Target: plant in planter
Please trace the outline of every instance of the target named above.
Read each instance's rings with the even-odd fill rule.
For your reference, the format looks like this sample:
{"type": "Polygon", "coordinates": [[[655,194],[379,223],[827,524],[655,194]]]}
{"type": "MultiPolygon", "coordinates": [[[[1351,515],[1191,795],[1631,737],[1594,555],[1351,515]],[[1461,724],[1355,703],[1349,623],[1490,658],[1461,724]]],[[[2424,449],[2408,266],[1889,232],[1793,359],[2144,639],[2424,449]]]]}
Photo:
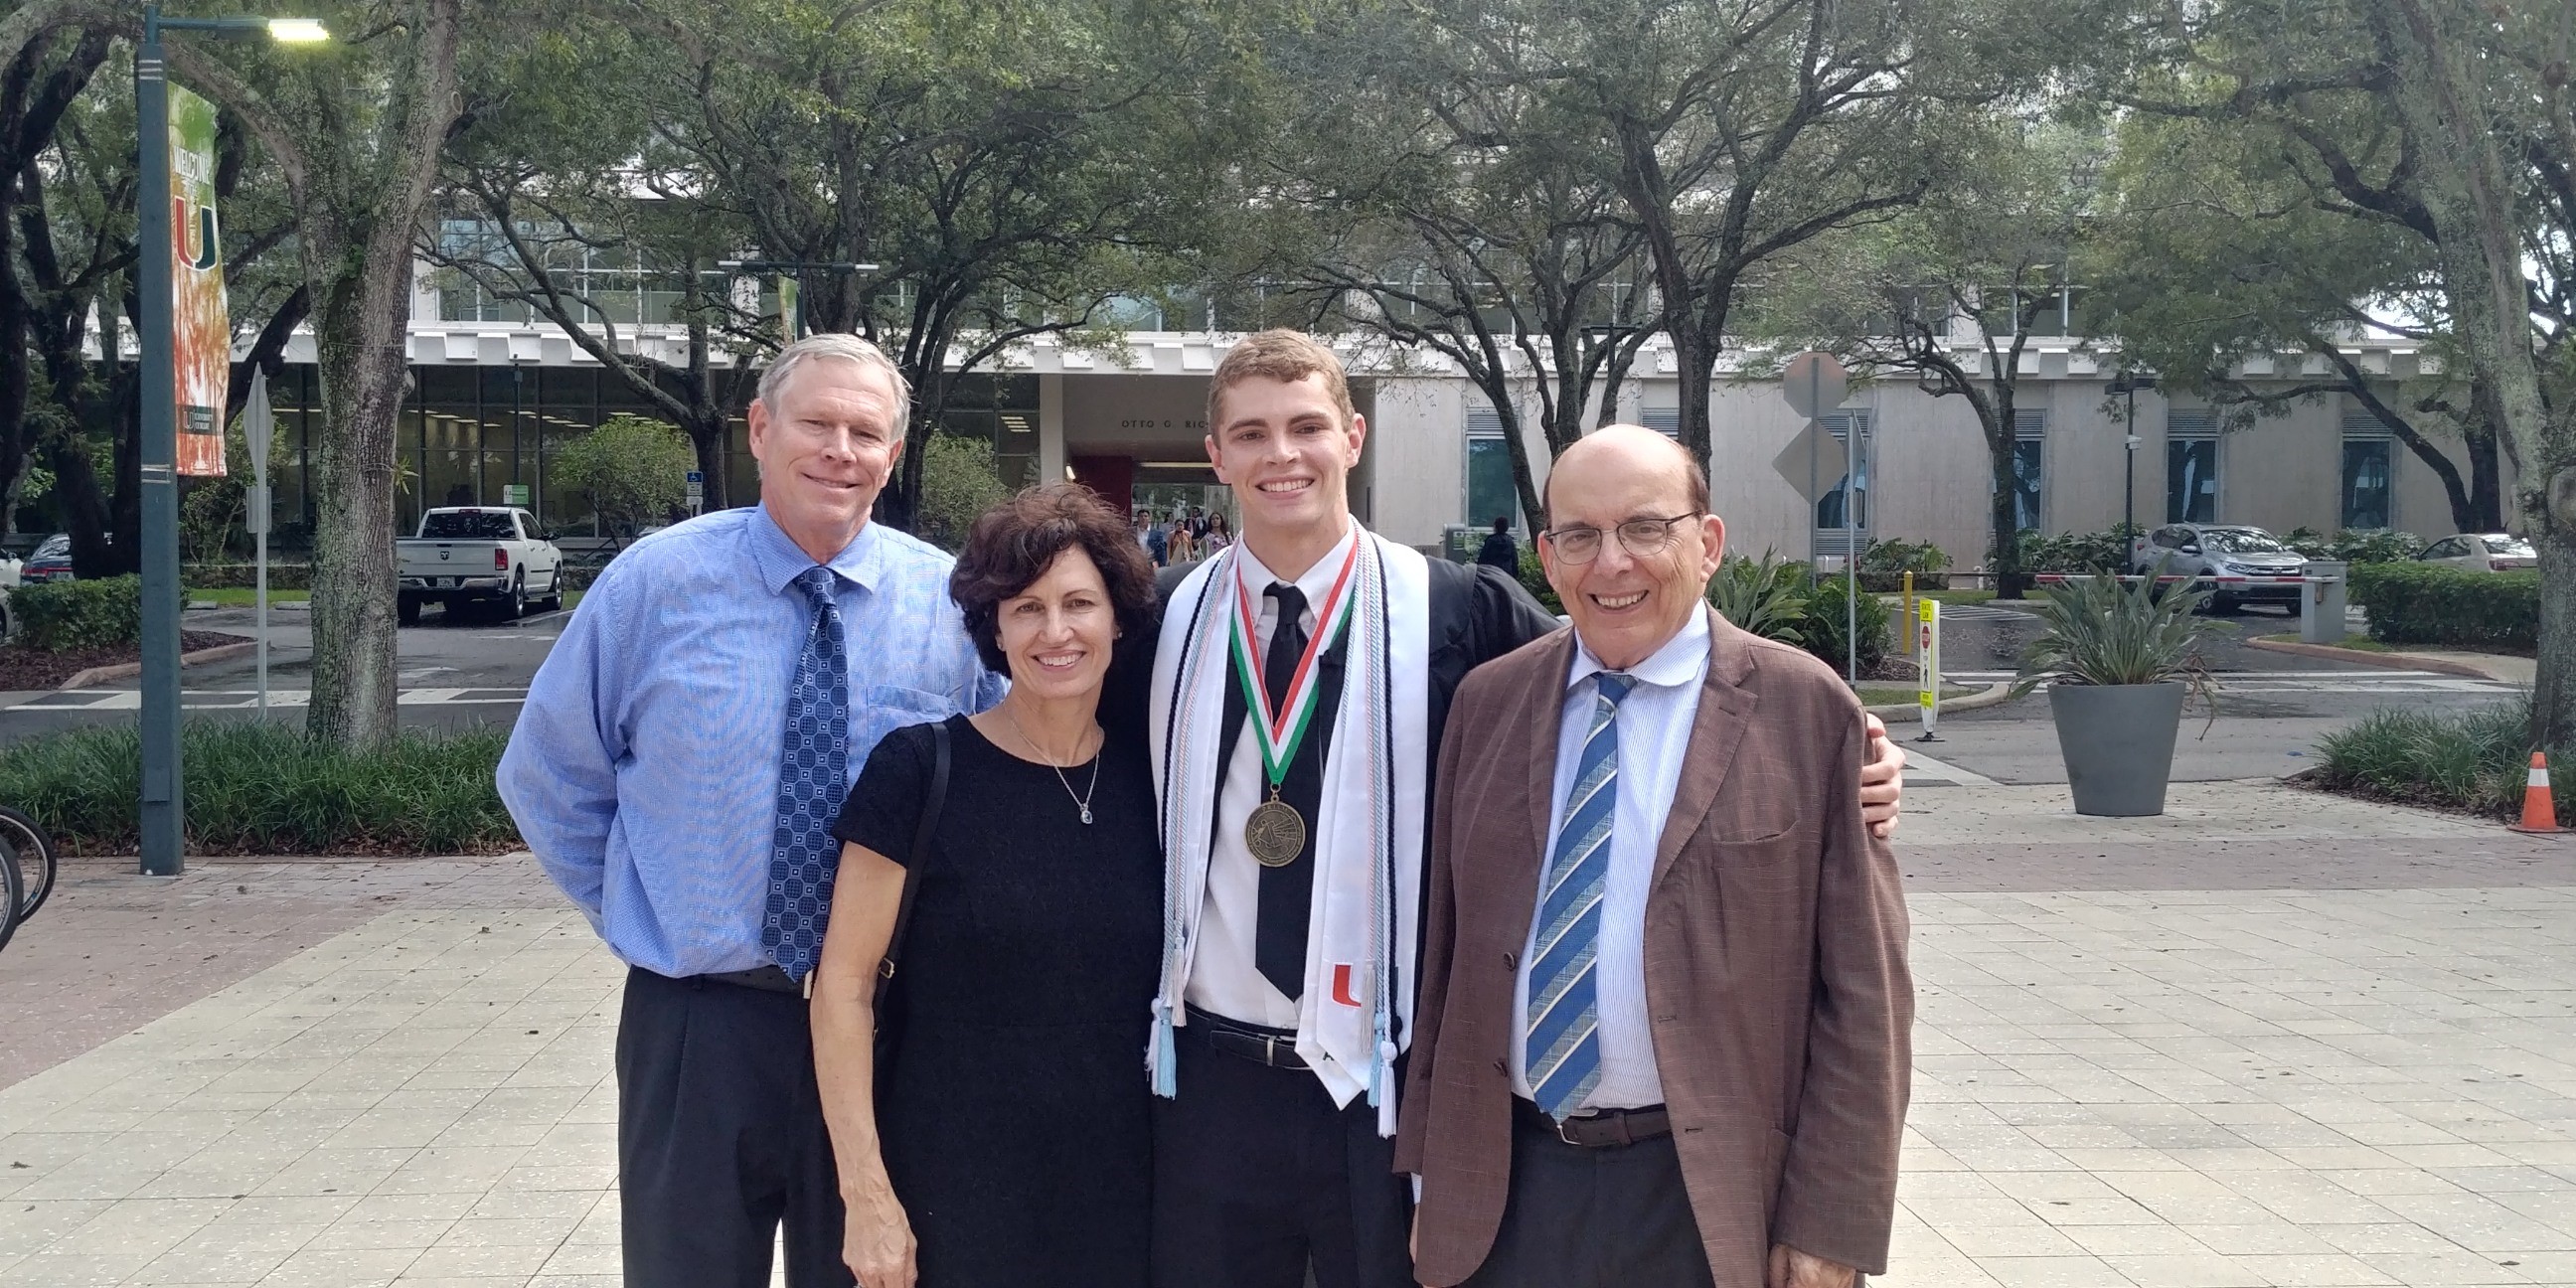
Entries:
{"type": "Polygon", "coordinates": [[[2091,575],[2049,588],[2038,614],[2046,628],[2021,657],[2016,694],[2048,682],[2051,709],[2078,814],[2106,816],[2161,815],[2185,696],[2196,695],[2214,707],[2214,691],[2196,645],[2206,634],[2229,627],[2199,615],[2210,593],[2182,582],[2161,583],[2154,577],[2121,580],[2096,567],[2091,575]]]}

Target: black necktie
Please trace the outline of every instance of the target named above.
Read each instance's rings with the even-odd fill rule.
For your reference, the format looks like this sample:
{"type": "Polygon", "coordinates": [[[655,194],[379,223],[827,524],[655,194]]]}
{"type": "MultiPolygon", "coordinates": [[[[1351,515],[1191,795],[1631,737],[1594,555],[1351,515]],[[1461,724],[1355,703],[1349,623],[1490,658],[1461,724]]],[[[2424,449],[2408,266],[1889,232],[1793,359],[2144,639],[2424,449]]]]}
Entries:
{"type": "MultiPolygon", "coordinates": [[[[1320,711],[1287,768],[1279,797],[1305,821],[1306,841],[1297,859],[1282,867],[1259,867],[1255,965],[1291,1002],[1300,998],[1304,987],[1322,758],[1330,727],[1320,711]]],[[[1309,641],[1303,620],[1306,598],[1294,584],[1274,583],[1264,592],[1277,603],[1277,616],[1265,659],[1264,683],[1273,715],[1281,716],[1296,669],[1309,641]]]]}

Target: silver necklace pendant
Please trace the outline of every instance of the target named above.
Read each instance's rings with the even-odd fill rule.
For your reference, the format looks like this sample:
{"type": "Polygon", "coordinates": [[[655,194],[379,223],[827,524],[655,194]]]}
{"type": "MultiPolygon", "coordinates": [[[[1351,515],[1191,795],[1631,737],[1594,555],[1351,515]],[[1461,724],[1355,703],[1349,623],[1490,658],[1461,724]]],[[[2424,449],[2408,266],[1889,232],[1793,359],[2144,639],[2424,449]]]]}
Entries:
{"type": "Polygon", "coordinates": [[[1080,809],[1080,821],[1085,825],[1091,825],[1093,822],[1093,815],[1087,804],[1080,809]]]}

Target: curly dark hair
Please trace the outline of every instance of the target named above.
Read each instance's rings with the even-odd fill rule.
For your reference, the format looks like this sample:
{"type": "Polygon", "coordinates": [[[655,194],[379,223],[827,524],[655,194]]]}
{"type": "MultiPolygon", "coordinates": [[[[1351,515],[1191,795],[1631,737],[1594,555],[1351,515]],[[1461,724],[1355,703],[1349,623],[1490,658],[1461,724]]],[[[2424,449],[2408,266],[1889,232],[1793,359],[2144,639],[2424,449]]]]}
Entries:
{"type": "Polygon", "coordinates": [[[966,628],[987,668],[1007,675],[1009,663],[999,643],[998,607],[1042,577],[1061,553],[1079,545],[1099,569],[1122,636],[1137,638],[1151,628],[1156,589],[1154,570],[1125,518],[1089,488],[1071,482],[1029,487],[976,518],[950,578],[950,594],[962,610],[966,628]]]}

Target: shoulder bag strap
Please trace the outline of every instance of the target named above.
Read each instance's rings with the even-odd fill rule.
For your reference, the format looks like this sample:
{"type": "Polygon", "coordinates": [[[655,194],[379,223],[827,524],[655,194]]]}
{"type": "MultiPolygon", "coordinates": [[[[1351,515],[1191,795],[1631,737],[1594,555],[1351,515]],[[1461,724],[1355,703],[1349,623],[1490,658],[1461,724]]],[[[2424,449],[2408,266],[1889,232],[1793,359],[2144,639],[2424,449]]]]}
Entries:
{"type": "Polygon", "coordinates": [[[934,765],[928,792],[912,844],[893,927],[877,973],[874,999],[878,1013],[882,1016],[924,870],[932,852],[933,837],[944,803],[951,767],[951,739],[945,720],[931,725],[934,749],[934,765]]]}

